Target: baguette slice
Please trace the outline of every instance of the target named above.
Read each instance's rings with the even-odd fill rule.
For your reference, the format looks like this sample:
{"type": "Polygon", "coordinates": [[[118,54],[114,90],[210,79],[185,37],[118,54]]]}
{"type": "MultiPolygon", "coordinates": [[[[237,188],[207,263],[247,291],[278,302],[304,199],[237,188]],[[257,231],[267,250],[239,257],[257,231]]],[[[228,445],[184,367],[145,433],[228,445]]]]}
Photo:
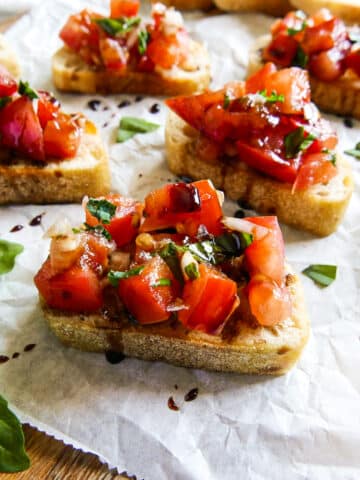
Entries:
{"type": "Polygon", "coordinates": [[[322,8],[327,8],[336,16],[341,18],[345,21],[351,24],[358,23],[360,22],[360,4],[359,0],[289,0],[292,6],[302,10],[306,13],[311,15],[317,11],[322,8]]]}
{"type": "Polygon", "coordinates": [[[320,236],[325,236],[335,231],[344,214],[353,190],[353,181],[349,164],[341,155],[337,156],[338,175],[331,180],[327,185],[315,185],[307,190],[292,193],[292,185],[277,181],[258,172],[239,161],[227,164],[223,162],[209,163],[196,158],[195,147],[198,136],[198,132],[186,123],[171,110],[168,115],[165,132],[165,139],[167,160],[170,170],[177,175],[185,175],[194,179],[207,178],[212,180],[216,188],[224,190],[227,196],[234,200],[241,200],[260,213],[278,216],[279,221],[320,236]]]}
{"type": "MultiPolygon", "coordinates": [[[[161,3],[169,7],[172,6],[176,9],[181,10],[209,10],[213,5],[213,0],[162,0],[161,3]]],[[[152,0],[152,3],[157,3],[157,0],[152,0]]]]}
{"type": "Polygon", "coordinates": [[[83,133],[81,142],[76,157],[60,161],[55,160],[43,165],[21,157],[11,157],[11,164],[8,150],[0,150],[0,204],[19,204],[30,203],[34,204],[51,203],[80,202],[85,194],[91,196],[99,196],[108,193],[110,188],[110,178],[107,154],[102,143],[100,136],[97,131],[93,134],[83,133]]]}
{"type": "Polygon", "coordinates": [[[17,58],[15,54],[3,36],[0,33],[0,64],[4,66],[16,79],[20,77],[20,67],[17,58]]]}
{"type": "Polygon", "coordinates": [[[276,16],[281,16],[291,10],[291,5],[288,0],[214,0],[215,5],[221,10],[230,11],[257,11],[276,16]]]}
{"type": "Polygon", "coordinates": [[[224,330],[222,336],[211,336],[198,331],[187,331],[182,325],[169,321],[161,324],[144,326],[131,324],[125,315],[116,321],[108,319],[98,314],[78,315],[52,309],[42,303],[43,313],[51,329],[63,344],[70,347],[93,352],[118,351],[128,356],[154,361],[162,361],[185,367],[249,374],[266,374],[277,375],[285,373],[293,366],[299,357],[307,341],[310,328],[304,302],[302,289],[299,279],[292,274],[289,289],[293,304],[292,317],[273,327],[250,326],[239,320],[234,324],[230,321],[224,330]]]}
{"type": "MultiPolygon", "coordinates": [[[[324,82],[309,74],[312,101],[322,110],[331,113],[347,116],[351,116],[360,120],[360,79],[355,74],[348,70],[340,79],[330,82],[324,82]]],[[[264,63],[262,59],[262,49],[271,42],[271,35],[264,35],[259,38],[254,45],[249,54],[249,62],[247,75],[250,76],[261,68],[264,63]]]]}
{"type": "Polygon", "coordinates": [[[128,71],[122,74],[110,73],[106,70],[93,68],[87,64],[74,52],[65,46],[55,53],[52,60],[52,70],[54,83],[57,89],[64,91],[87,93],[102,93],[106,94],[117,93],[160,95],[167,96],[181,94],[189,94],[206,89],[210,82],[210,66],[208,52],[202,44],[192,41],[188,69],[182,69],[175,67],[170,70],[158,69],[154,72],[147,73],[128,71]]]}

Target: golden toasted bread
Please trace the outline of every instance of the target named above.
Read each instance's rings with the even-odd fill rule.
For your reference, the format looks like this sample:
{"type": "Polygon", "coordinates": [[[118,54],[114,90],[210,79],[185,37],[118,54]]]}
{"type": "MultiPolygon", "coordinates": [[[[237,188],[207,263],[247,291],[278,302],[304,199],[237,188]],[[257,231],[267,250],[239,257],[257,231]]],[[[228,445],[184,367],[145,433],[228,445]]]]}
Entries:
{"type": "Polygon", "coordinates": [[[280,16],[291,10],[291,6],[288,0],[223,0],[214,0],[215,5],[221,10],[230,11],[257,11],[265,13],[276,16],[280,16]]]}
{"type": "MultiPolygon", "coordinates": [[[[179,10],[208,10],[214,5],[212,0],[162,0],[161,4],[162,3],[167,6],[172,6],[179,10]]],[[[152,0],[152,3],[156,3],[156,0],[152,0]]]]}
{"type": "Polygon", "coordinates": [[[291,5],[296,8],[303,10],[306,14],[313,14],[317,11],[322,8],[327,8],[336,16],[341,18],[345,21],[351,24],[360,23],[360,2],[357,0],[290,0],[291,5]]]}
{"type": "Polygon", "coordinates": [[[0,65],[3,65],[15,78],[19,78],[20,74],[20,67],[15,54],[3,36],[0,33],[0,65]]]}

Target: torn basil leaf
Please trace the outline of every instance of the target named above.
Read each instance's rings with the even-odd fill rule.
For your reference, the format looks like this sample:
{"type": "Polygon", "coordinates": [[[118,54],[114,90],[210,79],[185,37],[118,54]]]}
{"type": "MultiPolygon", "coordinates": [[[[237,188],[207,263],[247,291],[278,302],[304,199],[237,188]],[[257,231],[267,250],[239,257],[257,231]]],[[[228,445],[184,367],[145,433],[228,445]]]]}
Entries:
{"type": "Polygon", "coordinates": [[[355,147],[356,148],[344,151],[345,154],[352,156],[357,159],[360,160],[360,142],[358,142],[355,147]]]}
{"type": "Polygon", "coordinates": [[[35,99],[39,98],[39,97],[36,91],[30,87],[28,82],[24,82],[21,80],[20,80],[18,88],[18,91],[20,95],[25,95],[32,100],[35,99]]]}
{"type": "Polygon", "coordinates": [[[308,62],[309,58],[304,51],[299,45],[296,54],[292,63],[292,66],[297,66],[303,68],[305,68],[308,62]]]}
{"type": "Polygon", "coordinates": [[[160,127],[160,125],[155,123],[149,122],[143,119],[134,117],[122,117],[120,121],[119,127],[117,135],[117,142],[120,143],[132,138],[135,134],[140,133],[148,133],[154,131],[160,127]]]}
{"type": "Polygon", "coordinates": [[[116,211],[116,206],[110,202],[104,199],[98,200],[91,197],[86,205],[86,208],[90,213],[92,215],[99,220],[104,224],[109,224],[116,211]]]}
{"type": "Polygon", "coordinates": [[[226,109],[224,110],[228,109],[229,106],[231,102],[231,100],[229,95],[226,91],[224,94],[223,108],[226,109]]]}
{"type": "Polygon", "coordinates": [[[183,277],[180,265],[180,262],[177,253],[178,250],[176,244],[172,242],[169,242],[158,252],[159,256],[164,260],[176,279],[176,280],[183,284],[183,277]]]}
{"type": "Polygon", "coordinates": [[[284,141],[286,158],[288,159],[296,157],[301,151],[305,151],[312,144],[316,138],[316,136],[310,133],[305,137],[304,133],[304,129],[302,126],[297,128],[293,131],[288,134],[284,137],[284,141]]]}
{"type": "Polygon", "coordinates": [[[139,25],[141,20],[137,17],[123,17],[118,19],[108,18],[103,18],[92,20],[97,24],[107,33],[112,36],[120,36],[131,31],[135,27],[139,25]]]}
{"type": "Polygon", "coordinates": [[[161,279],[157,279],[159,280],[150,286],[153,287],[169,286],[171,285],[171,279],[167,278],[159,278],[161,279]]]}
{"type": "Polygon", "coordinates": [[[333,265],[313,264],[308,267],[302,271],[302,273],[312,279],[316,283],[321,286],[328,286],[336,279],[337,267],[333,265]]]}
{"type": "Polygon", "coordinates": [[[15,264],[15,260],[16,256],[20,254],[24,249],[23,245],[15,243],[0,239],[0,274],[4,274],[10,272],[13,268],[15,264]]]}
{"type": "Polygon", "coordinates": [[[17,472],[25,470],[30,467],[30,461],[25,451],[24,446],[25,445],[24,436],[21,424],[13,412],[8,407],[7,401],[0,395],[0,472],[9,473],[17,472]]]}
{"type": "Polygon", "coordinates": [[[140,55],[144,55],[146,51],[148,43],[150,39],[150,36],[147,30],[141,30],[138,35],[138,50],[140,54],[140,55]]]}
{"type": "Polygon", "coordinates": [[[142,272],[145,267],[144,265],[140,265],[142,266],[135,267],[129,270],[125,271],[115,271],[111,270],[108,274],[108,278],[112,286],[117,287],[119,283],[119,280],[130,278],[130,277],[138,275],[142,272]]]}
{"type": "Polygon", "coordinates": [[[274,91],[272,91],[270,95],[267,95],[266,90],[262,90],[258,92],[258,93],[265,98],[266,102],[270,103],[281,102],[283,103],[285,99],[284,95],[282,94],[278,94],[274,91]]]}
{"type": "Polygon", "coordinates": [[[185,272],[189,279],[194,280],[198,278],[199,278],[199,270],[197,264],[194,262],[192,262],[185,267],[185,272]]]}

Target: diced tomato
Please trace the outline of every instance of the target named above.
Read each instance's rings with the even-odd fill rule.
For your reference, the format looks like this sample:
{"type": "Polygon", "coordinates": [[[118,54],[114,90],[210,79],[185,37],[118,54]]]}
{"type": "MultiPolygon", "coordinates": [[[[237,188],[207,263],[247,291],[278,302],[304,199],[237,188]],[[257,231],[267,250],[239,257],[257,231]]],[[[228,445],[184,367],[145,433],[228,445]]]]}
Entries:
{"type": "Polygon", "coordinates": [[[120,71],[126,68],[128,54],[118,40],[110,37],[102,36],[99,42],[99,47],[102,60],[106,68],[110,70],[115,70],[120,71]]]}
{"type": "MultiPolygon", "coordinates": [[[[287,13],[283,19],[277,19],[274,23],[271,28],[271,32],[273,37],[280,33],[286,32],[290,29],[295,31],[299,31],[303,30],[304,26],[304,22],[305,20],[304,15],[296,11],[292,11],[287,13]]],[[[297,34],[292,36],[296,37],[297,34]]]]}
{"type": "Polygon", "coordinates": [[[65,158],[71,158],[75,156],[79,147],[81,138],[81,131],[79,127],[69,115],[62,113],[57,115],[56,119],[48,121],[44,130],[44,146],[46,157],[65,158]]]}
{"type": "Polygon", "coordinates": [[[150,41],[147,47],[146,54],[153,63],[164,69],[170,69],[175,65],[181,64],[186,58],[188,54],[188,36],[186,32],[181,30],[176,33],[171,35],[156,34],[150,41]]]}
{"type": "Polygon", "coordinates": [[[166,185],[160,189],[151,192],[145,199],[145,208],[144,212],[145,220],[140,229],[143,232],[148,232],[170,228],[176,228],[178,232],[192,236],[196,236],[201,225],[205,227],[210,234],[217,235],[222,234],[223,228],[221,223],[222,211],[216,191],[212,184],[207,180],[201,180],[190,184],[180,183],[166,185]]]}
{"type": "Polygon", "coordinates": [[[296,55],[298,48],[298,43],[294,37],[287,34],[287,32],[282,32],[277,35],[263,51],[263,59],[268,62],[273,62],[277,65],[281,67],[287,67],[291,65],[296,55]]]}
{"type": "Polygon", "coordinates": [[[34,110],[32,101],[26,96],[21,96],[8,104],[0,110],[0,143],[5,147],[13,148],[31,158],[35,160],[43,161],[45,157],[44,152],[43,132],[37,115],[34,110]]]}
{"type": "Polygon", "coordinates": [[[111,0],[110,5],[110,14],[111,18],[132,17],[137,15],[140,7],[140,0],[111,0]]]}
{"type": "Polygon", "coordinates": [[[307,155],[303,158],[302,163],[293,186],[293,191],[299,191],[304,190],[315,184],[327,184],[337,173],[337,168],[329,160],[329,155],[325,153],[316,153],[307,155]]]}
{"type": "MultiPolygon", "coordinates": [[[[99,197],[99,199],[104,198],[117,207],[116,212],[109,224],[102,224],[104,228],[108,231],[118,247],[121,247],[127,244],[136,236],[138,232],[143,208],[143,204],[135,200],[123,197],[117,194],[114,194],[103,197],[99,197]]],[[[86,222],[91,226],[95,226],[100,224],[99,220],[92,216],[89,211],[85,207],[86,217],[86,222]]]]}
{"type": "Polygon", "coordinates": [[[103,305],[102,291],[99,280],[95,272],[90,269],[85,269],[76,265],[62,273],[53,276],[50,260],[47,260],[37,274],[34,279],[35,284],[46,303],[49,307],[72,312],[93,312],[99,309],[103,305]]]}
{"type": "Polygon", "coordinates": [[[310,26],[316,26],[322,23],[327,22],[334,18],[334,15],[326,8],[322,8],[318,10],[308,18],[307,23],[310,26]]]}
{"type": "Polygon", "coordinates": [[[40,90],[38,91],[39,95],[38,104],[38,108],[37,112],[41,126],[44,129],[48,121],[55,119],[60,108],[60,102],[48,92],[40,90]]]}
{"type": "Polygon", "coordinates": [[[275,281],[279,286],[282,285],[284,277],[284,244],[282,235],[276,216],[266,216],[264,217],[250,217],[246,219],[255,224],[268,228],[268,232],[263,238],[254,238],[253,242],[246,248],[245,253],[246,264],[249,272],[252,277],[258,274],[263,275],[269,279],[275,281]]]}
{"type": "Polygon", "coordinates": [[[80,264],[82,267],[89,268],[98,273],[102,273],[107,267],[108,263],[108,257],[111,247],[108,241],[104,237],[100,235],[96,235],[88,234],[84,243],[84,251],[80,259],[80,264]]]}
{"type": "Polygon", "coordinates": [[[249,77],[246,81],[246,93],[256,93],[265,89],[265,81],[269,76],[277,71],[276,66],[272,63],[268,62],[259,70],[249,77]]]}
{"type": "Polygon", "coordinates": [[[155,69],[155,65],[153,61],[146,55],[148,54],[143,54],[145,55],[141,55],[139,59],[136,67],[138,71],[145,72],[151,72],[155,69]]]}
{"type": "Polygon", "coordinates": [[[118,289],[120,297],[127,309],[136,319],[139,323],[144,324],[158,323],[165,321],[170,317],[171,313],[168,309],[175,301],[179,294],[179,286],[167,264],[157,255],[146,264],[141,272],[128,278],[120,280],[118,289]],[[164,283],[169,281],[169,284],[164,283]]]}
{"type": "Polygon", "coordinates": [[[135,250],[133,258],[134,263],[141,264],[146,262],[151,259],[155,251],[158,251],[166,247],[169,243],[173,243],[177,245],[184,245],[184,240],[188,238],[186,235],[179,234],[163,233],[155,233],[149,234],[145,233],[139,235],[136,239],[135,246],[135,250]],[[147,236],[144,239],[143,235],[147,236]],[[151,237],[147,237],[148,235],[151,237]]]}
{"type": "Polygon", "coordinates": [[[188,280],[184,287],[183,296],[184,305],[189,308],[178,311],[178,320],[186,327],[191,329],[198,330],[211,334],[220,333],[227,320],[231,314],[239,304],[239,300],[237,294],[237,286],[235,282],[212,267],[205,264],[199,264],[199,277],[194,280],[188,280]]]}
{"type": "Polygon", "coordinates": [[[360,78],[360,47],[359,49],[352,52],[347,55],[345,59],[345,67],[350,69],[353,70],[360,78]]]}
{"type": "Polygon", "coordinates": [[[2,65],[0,65],[0,97],[9,96],[10,96],[17,91],[17,83],[16,81],[7,69],[2,65]]]}
{"type": "Polygon", "coordinates": [[[340,19],[332,18],[332,19],[321,23],[314,27],[306,28],[303,39],[301,43],[302,48],[306,54],[310,55],[331,49],[336,46],[336,43],[347,38],[348,35],[344,24],[340,19]]]}
{"type": "Polygon", "coordinates": [[[272,326],[289,318],[291,314],[291,300],[288,291],[286,287],[281,287],[276,283],[261,276],[258,276],[250,280],[250,281],[246,288],[251,312],[256,318],[259,324],[263,326],[272,326]]]}

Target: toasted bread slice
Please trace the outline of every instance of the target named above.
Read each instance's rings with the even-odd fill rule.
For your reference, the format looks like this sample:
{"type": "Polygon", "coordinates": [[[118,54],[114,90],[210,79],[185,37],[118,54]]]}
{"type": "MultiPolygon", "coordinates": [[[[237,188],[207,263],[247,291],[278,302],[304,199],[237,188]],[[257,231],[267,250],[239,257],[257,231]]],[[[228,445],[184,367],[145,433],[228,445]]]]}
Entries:
{"type": "Polygon", "coordinates": [[[303,10],[306,14],[313,14],[317,11],[322,8],[327,8],[336,16],[341,18],[345,21],[351,24],[360,23],[360,2],[357,0],[289,0],[293,7],[303,10]]]}
{"type": "Polygon", "coordinates": [[[126,70],[123,74],[111,73],[107,70],[93,68],[87,64],[74,52],[67,47],[63,47],[54,54],[52,62],[52,69],[54,84],[59,90],[86,93],[102,93],[106,94],[115,93],[139,93],[153,95],[168,95],[186,94],[205,90],[210,84],[210,68],[209,57],[206,49],[202,44],[192,41],[191,46],[191,51],[186,69],[175,67],[170,70],[161,69],[157,67],[154,72],[146,73],[126,70]]]}
{"type": "Polygon", "coordinates": [[[291,6],[288,0],[223,0],[214,0],[215,5],[221,10],[230,11],[257,11],[265,13],[276,16],[280,16],[291,10],[291,6]]]}
{"type": "Polygon", "coordinates": [[[105,318],[99,314],[78,315],[52,309],[42,303],[44,316],[53,332],[65,345],[87,351],[97,352],[114,351],[122,352],[127,356],[156,361],[163,361],[181,366],[211,370],[249,374],[264,374],[279,375],[287,372],[297,361],[308,339],[310,327],[305,307],[301,285],[298,277],[292,274],[289,289],[292,300],[292,316],[286,320],[272,327],[250,326],[240,319],[228,322],[221,336],[210,335],[194,330],[188,331],[178,322],[168,322],[144,326],[131,324],[125,315],[116,321],[105,318]]]}
{"type": "MultiPolygon", "coordinates": [[[[208,10],[214,5],[212,0],[162,0],[161,3],[167,6],[172,6],[176,9],[181,10],[208,10]]],[[[152,0],[152,3],[156,3],[158,0],[152,0]]]]}
{"type": "MultiPolygon", "coordinates": [[[[312,101],[322,110],[328,112],[345,116],[351,116],[360,120],[360,79],[355,74],[348,70],[340,79],[330,82],[324,82],[309,74],[312,101]]],[[[264,63],[262,59],[262,49],[271,42],[271,35],[264,35],[258,39],[249,53],[248,76],[252,75],[262,67],[264,63]]]]}
{"type": "Polygon", "coordinates": [[[20,67],[16,56],[9,45],[6,41],[4,37],[0,34],[0,64],[4,66],[16,79],[20,77],[20,67]]]}
{"type": "Polygon", "coordinates": [[[350,166],[341,155],[337,156],[338,175],[331,180],[327,185],[315,185],[306,190],[292,193],[292,185],[272,179],[238,161],[226,164],[223,162],[209,163],[196,157],[195,146],[199,134],[171,110],[168,115],[165,133],[166,152],[168,165],[171,171],[178,175],[185,175],[194,179],[207,178],[211,179],[216,187],[222,189],[232,200],[241,200],[260,213],[278,215],[279,221],[320,236],[325,236],[335,231],[343,216],[350,199],[353,189],[353,182],[350,166]]]}
{"type": "Polygon", "coordinates": [[[27,159],[10,155],[8,150],[0,150],[0,204],[19,204],[30,203],[34,204],[49,203],[80,202],[85,194],[91,196],[99,196],[108,193],[110,188],[110,178],[107,154],[104,148],[98,132],[94,133],[83,133],[81,142],[76,157],[59,161],[55,159],[47,163],[33,162],[27,159]]]}

